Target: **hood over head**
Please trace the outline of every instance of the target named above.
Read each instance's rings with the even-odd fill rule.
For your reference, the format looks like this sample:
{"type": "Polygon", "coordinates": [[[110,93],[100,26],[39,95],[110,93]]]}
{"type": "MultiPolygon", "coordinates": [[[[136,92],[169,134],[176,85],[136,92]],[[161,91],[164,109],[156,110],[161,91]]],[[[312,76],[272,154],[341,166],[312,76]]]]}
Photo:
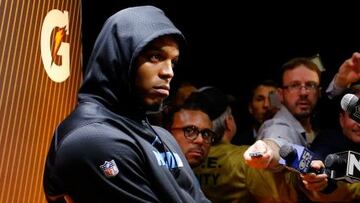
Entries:
{"type": "Polygon", "coordinates": [[[160,36],[169,35],[173,35],[179,43],[180,49],[185,40],[182,34],[165,15],[163,11],[153,6],[140,6],[125,9],[118,12],[109,18],[105,23],[101,31],[96,40],[94,47],[84,74],[84,80],[78,95],[79,102],[91,101],[100,103],[109,109],[118,113],[125,114],[131,114],[137,112],[145,112],[141,99],[137,98],[133,89],[136,66],[136,59],[144,48],[152,41],[160,36]]]}

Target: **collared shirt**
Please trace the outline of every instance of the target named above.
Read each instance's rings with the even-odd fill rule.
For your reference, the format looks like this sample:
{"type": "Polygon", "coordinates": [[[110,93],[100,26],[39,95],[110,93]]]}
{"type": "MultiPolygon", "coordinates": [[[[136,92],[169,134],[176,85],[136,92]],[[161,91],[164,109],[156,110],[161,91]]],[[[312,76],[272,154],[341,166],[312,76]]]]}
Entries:
{"type": "Polygon", "coordinates": [[[280,147],[285,144],[290,143],[304,146],[308,146],[308,142],[306,139],[306,131],[300,123],[288,110],[283,104],[279,111],[275,114],[273,118],[268,120],[263,123],[258,132],[257,140],[262,139],[268,139],[272,140],[277,143],[280,147]]]}

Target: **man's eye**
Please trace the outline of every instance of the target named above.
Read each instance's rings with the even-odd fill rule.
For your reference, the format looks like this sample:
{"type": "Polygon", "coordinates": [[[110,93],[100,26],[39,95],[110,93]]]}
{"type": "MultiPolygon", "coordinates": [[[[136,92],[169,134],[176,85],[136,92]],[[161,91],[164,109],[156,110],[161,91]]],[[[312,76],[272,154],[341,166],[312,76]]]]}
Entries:
{"type": "Polygon", "coordinates": [[[190,134],[193,133],[194,129],[192,128],[184,128],[184,130],[185,132],[190,134]]]}
{"type": "Polygon", "coordinates": [[[153,62],[157,62],[161,61],[161,56],[158,54],[154,55],[153,54],[150,58],[150,61],[153,62]]]}
{"type": "Polygon", "coordinates": [[[259,102],[262,101],[266,100],[265,99],[264,97],[256,97],[255,100],[259,102]]]}
{"type": "Polygon", "coordinates": [[[205,130],[203,131],[202,132],[202,136],[205,137],[210,137],[210,132],[206,130],[205,130]]]}
{"type": "Polygon", "coordinates": [[[301,87],[301,84],[295,83],[290,85],[289,84],[290,88],[294,88],[293,89],[301,87]]]}
{"type": "Polygon", "coordinates": [[[318,88],[318,84],[311,82],[306,84],[305,83],[306,88],[310,89],[314,89],[318,88]]]}

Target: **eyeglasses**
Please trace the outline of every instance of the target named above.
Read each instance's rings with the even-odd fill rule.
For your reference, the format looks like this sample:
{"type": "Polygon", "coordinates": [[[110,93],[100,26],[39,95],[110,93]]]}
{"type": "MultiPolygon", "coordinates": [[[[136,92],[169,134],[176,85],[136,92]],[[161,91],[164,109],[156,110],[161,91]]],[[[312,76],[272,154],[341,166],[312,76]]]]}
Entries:
{"type": "Polygon", "coordinates": [[[311,92],[316,92],[314,91],[318,90],[319,86],[317,83],[313,82],[308,82],[304,84],[304,85],[300,83],[293,83],[288,85],[284,85],[283,88],[286,89],[291,92],[299,91],[303,88],[305,88],[305,90],[311,92]]]}
{"type": "Polygon", "coordinates": [[[207,128],[201,130],[197,127],[192,125],[191,126],[187,126],[179,128],[173,128],[170,130],[183,130],[185,138],[191,141],[195,141],[200,133],[202,137],[203,138],[205,143],[209,144],[213,143],[216,133],[211,130],[207,128]]]}

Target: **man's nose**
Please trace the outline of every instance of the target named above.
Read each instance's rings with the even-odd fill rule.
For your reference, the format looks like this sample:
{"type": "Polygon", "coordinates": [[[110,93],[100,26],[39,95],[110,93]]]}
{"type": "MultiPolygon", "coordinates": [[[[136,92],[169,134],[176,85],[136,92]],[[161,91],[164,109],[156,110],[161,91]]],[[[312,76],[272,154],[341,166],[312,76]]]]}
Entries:
{"type": "Polygon", "coordinates": [[[164,78],[172,78],[174,76],[173,65],[171,60],[167,60],[162,64],[163,66],[161,67],[160,74],[163,79],[164,78]]]}

